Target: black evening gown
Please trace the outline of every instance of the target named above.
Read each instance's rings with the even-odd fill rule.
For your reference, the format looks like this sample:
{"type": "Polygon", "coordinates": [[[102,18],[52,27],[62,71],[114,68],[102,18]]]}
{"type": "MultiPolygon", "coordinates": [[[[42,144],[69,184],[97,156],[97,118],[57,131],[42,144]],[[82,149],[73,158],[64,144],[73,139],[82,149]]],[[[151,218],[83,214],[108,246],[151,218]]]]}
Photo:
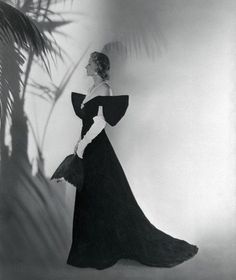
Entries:
{"type": "MultiPolygon", "coordinates": [[[[154,227],[145,216],[138,204],[133,194],[121,165],[106,134],[104,128],[101,133],[86,147],[83,157],[84,169],[84,184],[82,190],[76,189],[73,222],[72,242],[67,262],[67,264],[78,267],[92,267],[98,269],[104,269],[113,265],[120,259],[133,259],[145,265],[159,267],[172,267],[194,256],[199,251],[197,247],[179,239],[174,238],[154,227]]],[[[93,117],[98,113],[98,106],[103,106],[104,117],[109,124],[113,126],[123,117],[128,105],[128,95],[112,96],[98,96],[88,101],[81,110],[80,107],[85,95],[77,93],[72,93],[72,102],[75,112],[83,121],[82,136],[88,131],[93,122],[93,117]]]]}

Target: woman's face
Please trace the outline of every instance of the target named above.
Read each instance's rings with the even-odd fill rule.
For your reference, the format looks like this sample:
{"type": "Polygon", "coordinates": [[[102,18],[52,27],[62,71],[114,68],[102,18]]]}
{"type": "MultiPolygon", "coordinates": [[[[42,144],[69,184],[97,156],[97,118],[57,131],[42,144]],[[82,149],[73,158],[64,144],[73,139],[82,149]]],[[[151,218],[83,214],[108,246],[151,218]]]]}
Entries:
{"type": "Polygon", "coordinates": [[[87,71],[87,75],[90,76],[94,76],[96,72],[97,68],[97,65],[96,64],[91,57],[90,57],[89,61],[86,67],[85,67],[87,71]]]}

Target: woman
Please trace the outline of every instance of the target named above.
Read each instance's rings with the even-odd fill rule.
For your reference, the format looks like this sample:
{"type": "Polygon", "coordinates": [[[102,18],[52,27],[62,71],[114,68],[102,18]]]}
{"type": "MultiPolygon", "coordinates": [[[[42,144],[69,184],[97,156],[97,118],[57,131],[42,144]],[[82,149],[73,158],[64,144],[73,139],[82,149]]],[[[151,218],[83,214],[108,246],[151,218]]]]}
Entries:
{"type": "Polygon", "coordinates": [[[87,75],[93,78],[94,84],[87,95],[72,93],[72,101],[76,114],[82,119],[83,123],[81,138],[75,146],[75,152],[83,161],[85,178],[82,190],[77,189],[74,208],[72,244],[67,261],[67,264],[79,267],[93,267],[99,269],[103,269],[113,265],[121,258],[135,259],[144,265],[160,267],[170,267],[178,264],[194,256],[197,252],[198,248],[182,240],[174,238],[155,228],[147,219],[137,203],[118,159],[106,134],[104,129],[107,123],[114,126],[123,116],[128,105],[128,95],[113,96],[109,85],[107,81],[109,73],[110,65],[108,57],[102,53],[94,52],[90,57],[87,67],[87,75]]]}

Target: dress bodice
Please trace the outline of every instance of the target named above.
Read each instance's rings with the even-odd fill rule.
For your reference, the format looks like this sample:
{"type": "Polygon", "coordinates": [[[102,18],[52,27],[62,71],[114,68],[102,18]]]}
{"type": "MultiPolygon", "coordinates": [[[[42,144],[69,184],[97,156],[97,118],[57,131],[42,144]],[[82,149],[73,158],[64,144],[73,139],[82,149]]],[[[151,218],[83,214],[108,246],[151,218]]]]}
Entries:
{"type": "Polygon", "coordinates": [[[97,96],[93,96],[93,94],[97,88],[98,89],[102,84],[106,84],[108,86],[109,92],[109,96],[112,96],[113,95],[111,87],[108,82],[109,81],[104,81],[102,82],[96,86],[92,88],[91,87],[88,91],[88,93],[83,100],[81,104],[81,110],[84,107],[85,103],[89,102],[92,99],[96,97],[97,96]],[[91,96],[92,96],[92,98],[88,98],[90,97],[87,98],[88,95],[91,96]]]}
{"type": "Polygon", "coordinates": [[[93,119],[98,113],[99,106],[103,106],[103,114],[105,119],[107,123],[113,126],[117,124],[124,115],[128,106],[129,95],[109,96],[97,96],[85,102],[82,108],[81,105],[86,95],[79,93],[72,92],[71,99],[72,97],[72,103],[74,110],[76,114],[83,122],[82,134],[86,133],[87,131],[93,123],[93,119]]]}

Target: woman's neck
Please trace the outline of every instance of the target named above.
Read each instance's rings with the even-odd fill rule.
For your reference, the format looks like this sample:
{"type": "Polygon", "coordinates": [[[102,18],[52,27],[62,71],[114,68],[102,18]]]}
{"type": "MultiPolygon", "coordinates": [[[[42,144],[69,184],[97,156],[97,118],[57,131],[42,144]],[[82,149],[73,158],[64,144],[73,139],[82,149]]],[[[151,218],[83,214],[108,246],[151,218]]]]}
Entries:
{"type": "Polygon", "coordinates": [[[97,76],[93,76],[94,84],[94,86],[96,86],[103,82],[104,81],[100,76],[96,75],[97,76]]]}

